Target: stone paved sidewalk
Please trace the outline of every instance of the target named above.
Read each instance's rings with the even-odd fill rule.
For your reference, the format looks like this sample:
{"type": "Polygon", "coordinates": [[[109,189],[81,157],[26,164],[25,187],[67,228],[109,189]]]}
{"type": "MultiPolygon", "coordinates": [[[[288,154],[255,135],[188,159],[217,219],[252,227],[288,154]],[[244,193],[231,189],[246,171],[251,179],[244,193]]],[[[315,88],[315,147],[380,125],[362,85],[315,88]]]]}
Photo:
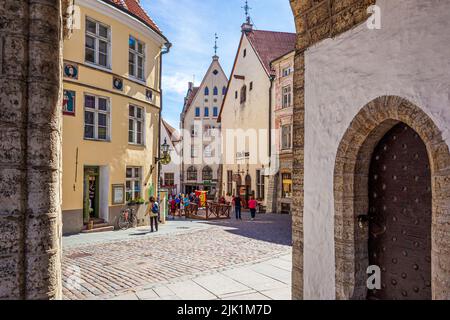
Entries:
{"type": "Polygon", "coordinates": [[[292,265],[291,253],[280,257],[255,264],[247,266],[234,268],[209,275],[201,276],[192,279],[181,281],[175,281],[171,283],[151,286],[145,289],[134,291],[117,296],[112,300],[218,300],[291,300],[291,263],[292,265]]]}
{"type": "MultiPolygon", "coordinates": [[[[288,256],[291,252],[290,216],[273,215],[267,214],[258,216],[258,221],[238,221],[230,220],[215,222],[173,222],[161,227],[160,233],[149,234],[143,229],[124,232],[113,232],[101,235],[86,235],[64,238],[63,275],[63,292],[65,299],[103,299],[143,292],[144,296],[151,296],[153,287],[157,288],[155,292],[160,298],[168,296],[182,298],[186,296],[178,291],[176,283],[187,281],[182,287],[191,287],[193,292],[197,292],[194,288],[202,285],[196,282],[207,276],[226,276],[225,272],[238,267],[244,268],[236,273],[246,273],[248,267],[260,266],[264,272],[254,271],[258,274],[274,275],[277,270],[286,284],[290,278],[290,272],[278,267],[259,263],[281,256],[288,256]],[[168,290],[168,294],[158,294],[159,291],[168,290]]],[[[260,292],[252,287],[248,287],[242,293],[252,295],[260,292]]],[[[210,298],[221,298],[228,293],[217,293],[212,289],[210,298]]],[[[284,264],[275,259],[273,263],[284,264]]]]}

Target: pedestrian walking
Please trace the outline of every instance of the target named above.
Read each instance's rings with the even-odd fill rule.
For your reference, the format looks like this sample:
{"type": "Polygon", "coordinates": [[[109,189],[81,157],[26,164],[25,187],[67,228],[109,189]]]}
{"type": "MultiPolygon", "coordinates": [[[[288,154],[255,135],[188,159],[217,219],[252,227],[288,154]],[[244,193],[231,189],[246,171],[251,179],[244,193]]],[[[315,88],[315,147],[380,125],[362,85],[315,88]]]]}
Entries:
{"type": "Polygon", "coordinates": [[[150,197],[150,202],[145,215],[150,217],[150,222],[151,232],[154,232],[155,229],[157,233],[158,232],[158,228],[159,210],[159,206],[154,197],[150,197]]]}
{"type": "Polygon", "coordinates": [[[170,202],[171,214],[173,217],[174,220],[177,213],[177,206],[175,198],[173,198],[170,202]]]}
{"type": "Polygon", "coordinates": [[[186,219],[189,217],[189,210],[190,202],[189,197],[186,193],[186,195],[183,195],[181,199],[181,207],[184,215],[186,219]]]}
{"type": "Polygon", "coordinates": [[[241,210],[242,200],[239,195],[236,195],[234,198],[234,203],[236,218],[236,220],[242,220],[241,214],[241,210]]]}
{"type": "Polygon", "coordinates": [[[180,216],[182,216],[181,207],[181,195],[178,195],[175,200],[176,202],[176,213],[180,216]]]}
{"type": "Polygon", "coordinates": [[[256,215],[257,202],[254,197],[255,196],[251,196],[251,197],[248,203],[248,206],[250,210],[251,214],[251,220],[253,221],[255,219],[256,215]]]}

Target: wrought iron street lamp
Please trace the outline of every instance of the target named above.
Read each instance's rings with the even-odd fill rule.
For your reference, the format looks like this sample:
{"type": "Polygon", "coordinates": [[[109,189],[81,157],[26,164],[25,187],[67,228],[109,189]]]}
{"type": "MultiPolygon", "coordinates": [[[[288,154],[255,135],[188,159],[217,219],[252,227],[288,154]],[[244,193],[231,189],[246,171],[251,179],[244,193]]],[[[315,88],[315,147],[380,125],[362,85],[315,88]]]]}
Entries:
{"type": "Polygon", "coordinates": [[[170,147],[168,143],[167,144],[167,140],[165,137],[164,142],[161,146],[162,156],[163,157],[155,157],[155,163],[161,163],[162,165],[166,165],[170,163],[171,162],[171,158],[169,153],[170,149],[170,147]]]}

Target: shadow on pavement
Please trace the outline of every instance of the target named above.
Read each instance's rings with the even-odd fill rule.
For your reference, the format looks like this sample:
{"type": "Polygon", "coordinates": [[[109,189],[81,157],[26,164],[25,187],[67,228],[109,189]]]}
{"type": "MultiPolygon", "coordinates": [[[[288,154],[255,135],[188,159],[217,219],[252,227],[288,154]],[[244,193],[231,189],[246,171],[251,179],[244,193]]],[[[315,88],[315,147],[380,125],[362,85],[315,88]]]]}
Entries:
{"type": "Polygon", "coordinates": [[[242,221],[238,221],[233,217],[228,220],[213,220],[205,221],[202,223],[225,227],[227,232],[237,235],[262,241],[278,244],[292,246],[292,218],[290,215],[272,214],[257,214],[256,219],[252,222],[248,216],[251,214],[242,211],[242,221]]]}

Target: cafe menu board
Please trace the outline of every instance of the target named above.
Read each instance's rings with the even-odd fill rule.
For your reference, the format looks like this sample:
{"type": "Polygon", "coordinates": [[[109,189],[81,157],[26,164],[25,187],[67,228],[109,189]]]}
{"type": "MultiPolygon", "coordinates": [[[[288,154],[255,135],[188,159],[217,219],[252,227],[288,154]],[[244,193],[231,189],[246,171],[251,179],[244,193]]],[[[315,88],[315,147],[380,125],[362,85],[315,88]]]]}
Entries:
{"type": "Polygon", "coordinates": [[[113,205],[124,204],[125,200],[124,194],[125,195],[124,189],[125,189],[123,184],[119,184],[117,185],[113,185],[112,188],[112,194],[113,198],[112,201],[113,205]]]}

